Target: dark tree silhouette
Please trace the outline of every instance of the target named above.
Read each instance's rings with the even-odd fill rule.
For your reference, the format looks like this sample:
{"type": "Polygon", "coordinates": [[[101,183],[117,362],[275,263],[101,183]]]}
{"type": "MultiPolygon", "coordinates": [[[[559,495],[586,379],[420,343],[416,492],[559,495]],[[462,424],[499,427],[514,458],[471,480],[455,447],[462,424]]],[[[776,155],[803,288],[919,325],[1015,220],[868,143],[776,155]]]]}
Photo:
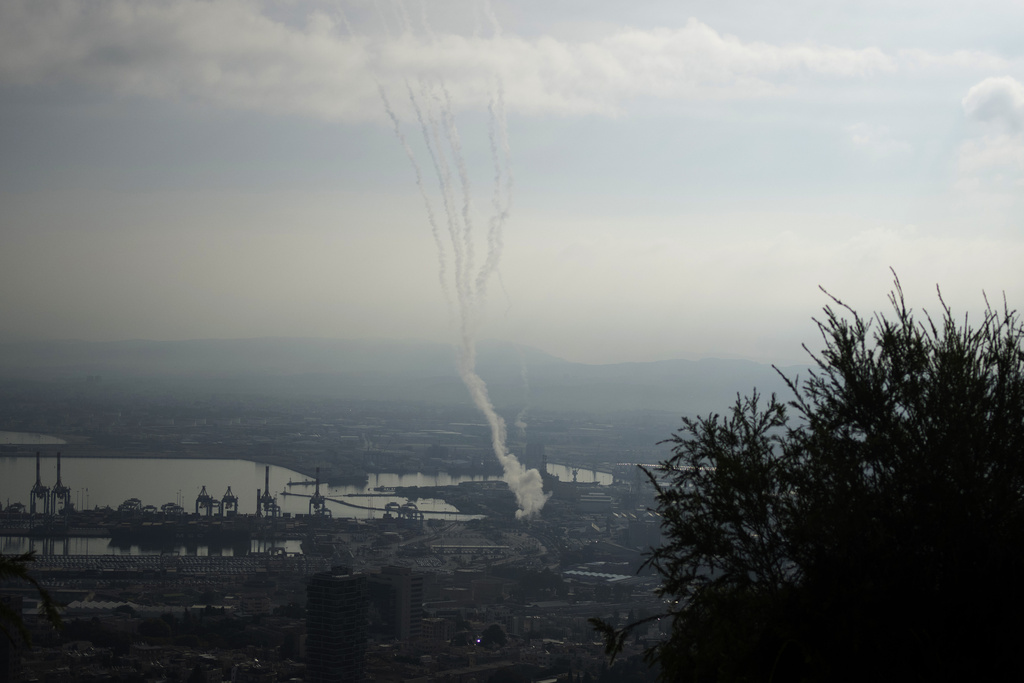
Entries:
{"type": "Polygon", "coordinates": [[[496,648],[503,647],[507,642],[507,637],[503,629],[499,624],[492,624],[485,629],[481,636],[481,646],[488,648],[496,648]]]}
{"type": "MultiPolygon", "coordinates": [[[[39,613],[55,628],[61,628],[62,624],[58,606],[48,593],[28,571],[29,564],[34,561],[34,550],[23,554],[14,556],[0,555],[0,582],[12,580],[27,582],[35,588],[40,598],[39,613]]],[[[7,603],[0,601],[0,629],[12,643],[16,642],[15,633],[26,645],[31,645],[31,636],[21,616],[7,603]]]]}
{"type": "MultiPolygon", "coordinates": [[[[1021,678],[1024,662],[1016,653],[1022,636],[1024,556],[1024,327],[1015,311],[988,306],[977,326],[956,320],[940,296],[941,316],[914,318],[897,280],[891,296],[892,314],[864,318],[833,296],[818,325],[825,343],[808,378],[787,380],[793,396],[789,404],[755,394],[738,400],[727,415],[683,420],[683,427],[669,439],[674,455],[648,474],[655,487],[666,540],[646,558],[663,579],[660,589],[672,627],[668,638],[647,651],[647,661],[659,663],[664,680],[972,680],[1021,678]]],[[[619,630],[593,619],[613,655],[641,621],[619,630]]]]}

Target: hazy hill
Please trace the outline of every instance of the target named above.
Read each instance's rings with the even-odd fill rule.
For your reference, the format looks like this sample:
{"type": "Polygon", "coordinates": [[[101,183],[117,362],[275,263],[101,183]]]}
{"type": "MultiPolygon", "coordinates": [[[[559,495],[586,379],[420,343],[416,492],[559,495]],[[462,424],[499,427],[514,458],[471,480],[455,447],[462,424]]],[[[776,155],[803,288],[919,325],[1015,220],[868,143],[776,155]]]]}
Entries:
{"type": "MultiPolygon", "coordinates": [[[[416,341],[263,338],[235,340],[85,342],[75,341],[0,344],[0,379],[75,382],[99,375],[104,385],[150,380],[206,391],[332,396],[345,399],[402,400],[465,404],[469,398],[455,370],[455,352],[452,346],[416,341]]],[[[763,393],[786,393],[785,385],[770,366],[743,360],[673,360],[656,362],[590,365],[565,361],[533,348],[498,342],[482,342],[478,354],[478,368],[497,406],[592,412],[631,410],[653,410],[692,414],[725,409],[737,396],[756,387],[763,393]]]]}

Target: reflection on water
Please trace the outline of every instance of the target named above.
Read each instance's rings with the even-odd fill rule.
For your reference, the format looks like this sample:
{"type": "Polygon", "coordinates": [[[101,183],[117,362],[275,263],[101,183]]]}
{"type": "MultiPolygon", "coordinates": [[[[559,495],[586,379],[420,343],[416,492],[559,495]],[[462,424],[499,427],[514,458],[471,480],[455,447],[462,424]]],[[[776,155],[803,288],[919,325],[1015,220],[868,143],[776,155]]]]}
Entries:
{"type": "MultiPolygon", "coordinates": [[[[169,502],[178,503],[190,512],[195,512],[195,501],[204,485],[210,494],[219,499],[229,487],[239,499],[239,512],[255,512],[256,488],[264,488],[264,466],[246,460],[196,460],[109,458],[96,457],[78,458],[65,456],[62,460],[61,482],[71,488],[71,502],[77,510],[101,507],[115,508],[129,498],[139,498],[144,505],[160,506],[169,502]]],[[[29,492],[35,481],[35,457],[0,457],[0,498],[5,505],[15,502],[29,503],[29,492]]],[[[41,478],[43,486],[52,486],[56,480],[56,449],[42,453],[41,478]]],[[[299,473],[272,465],[270,469],[271,492],[280,491],[289,478],[297,479],[303,477],[299,473]]]]}
{"type": "Polygon", "coordinates": [[[568,482],[574,481],[574,472],[576,473],[575,480],[579,483],[596,483],[602,485],[609,485],[613,483],[613,476],[612,474],[589,469],[575,468],[559,464],[548,463],[547,468],[548,472],[556,477],[561,481],[568,482]]]}
{"type": "Polygon", "coordinates": [[[269,551],[273,548],[282,548],[289,553],[301,553],[301,540],[275,540],[271,546],[264,541],[253,540],[248,546],[215,546],[198,544],[192,545],[179,545],[171,547],[149,547],[137,545],[117,545],[108,537],[76,537],[64,539],[33,539],[22,537],[0,536],[0,551],[6,555],[19,554],[34,550],[38,555],[155,555],[168,554],[194,556],[238,556],[269,551]]]}

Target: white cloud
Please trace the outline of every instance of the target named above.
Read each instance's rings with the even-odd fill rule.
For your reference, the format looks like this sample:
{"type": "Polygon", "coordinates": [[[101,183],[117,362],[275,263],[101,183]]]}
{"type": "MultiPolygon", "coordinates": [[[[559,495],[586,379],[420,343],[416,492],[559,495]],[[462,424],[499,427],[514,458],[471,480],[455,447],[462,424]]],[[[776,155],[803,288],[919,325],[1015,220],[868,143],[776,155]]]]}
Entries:
{"type": "MultiPolygon", "coordinates": [[[[345,19],[314,10],[290,24],[257,3],[244,0],[143,2],[134,0],[8,0],[0,5],[0,84],[77,83],[111,88],[125,94],[193,100],[225,106],[304,114],[332,120],[356,120],[381,116],[375,79],[394,92],[404,92],[404,78],[443,78],[456,106],[482,107],[498,73],[502,76],[509,106],[525,113],[617,113],[630,98],[688,99],[761,97],[827,81],[869,78],[903,69],[950,64],[971,68],[990,68],[1005,61],[986,53],[960,52],[945,56],[910,50],[890,55],[875,47],[852,48],[812,44],[782,45],[738,39],[692,18],[679,28],[617,29],[593,40],[575,41],[548,36],[525,38],[505,33],[484,37],[432,31],[419,35],[409,29],[393,39],[348,32],[345,19]]],[[[301,6],[288,6],[288,12],[301,11],[301,6]]]]}
{"type": "Polygon", "coordinates": [[[952,69],[974,71],[1004,71],[1011,67],[1011,62],[1005,58],[986,52],[974,50],[958,50],[945,54],[938,54],[919,49],[900,49],[897,54],[901,67],[910,70],[940,69],[945,70],[952,69]]]}
{"type": "Polygon", "coordinates": [[[336,34],[325,27],[322,15],[313,15],[307,27],[299,29],[271,19],[243,0],[216,2],[171,2],[149,3],[120,0],[92,2],[39,2],[14,0],[0,8],[0,80],[20,84],[77,82],[113,88],[123,93],[163,98],[196,99],[224,105],[306,113],[332,119],[359,116],[358,103],[371,95],[373,84],[364,77],[366,52],[359,42],[339,40],[336,34]]]}
{"type": "Polygon", "coordinates": [[[1024,86],[1011,76],[987,78],[971,88],[961,102],[967,118],[985,125],[978,134],[963,141],[959,147],[956,160],[957,176],[956,187],[964,200],[988,206],[1002,206],[1010,211],[1019,204],[1024,181],[1024,86]]]}
{"type": "Polygon", "coordinates": [[[999,124],[1011,130],[1018,130],[1024,127],[1024,84],[1009,76],[987,78],[970,89],[962,102],[965,113],[969,118],[979,121],[999,124]]]}

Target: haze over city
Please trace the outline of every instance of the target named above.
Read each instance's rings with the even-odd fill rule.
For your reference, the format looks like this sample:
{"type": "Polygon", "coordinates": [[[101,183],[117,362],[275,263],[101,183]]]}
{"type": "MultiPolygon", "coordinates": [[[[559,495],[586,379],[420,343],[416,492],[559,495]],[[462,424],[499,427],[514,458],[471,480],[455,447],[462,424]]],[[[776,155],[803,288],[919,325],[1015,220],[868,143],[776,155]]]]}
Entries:
{"type": "Polygon", "coordinates": [[[494,183],[488,105],[503,97],[512,181],[502,250],[477,335],[532,346],[568,360],[592,363],[731,356],[781,363],[805,360],[799,344],[818,340],[811,318],[826,302],[819,284],[864,312],[884,307],[894,268],[913,306],[937,309],[936,283],[955,310],[975,310],[1005,294],[1011,307],[1024,301],[1021,193],[1024,186],[1024,65],[1018,33],[1024,19],[1021,3],[734,2],[558,3],[523,2],[38,2],[23,0],[0,5],[0,233],[0,339],[162,340],[270,337],[390,338],[453,342],[456,328],[438,281],[438,258],[413,169],[379,95],[384,92],[433,193],[437,190],[407,87],[443,84],[457,123],[479,226],[486,226],[494,183]]]}
{"type": "Polygon", "coordinates": [[[0,21],[0,632],[0,680],[653,683],[657,680],[1001,679],[1018,669],[1024,537],[1024,329],[1015,308],[1024,305],[1024,69],[1022,0],[649,1],[353,0],[2,0],[0,21]]]}

